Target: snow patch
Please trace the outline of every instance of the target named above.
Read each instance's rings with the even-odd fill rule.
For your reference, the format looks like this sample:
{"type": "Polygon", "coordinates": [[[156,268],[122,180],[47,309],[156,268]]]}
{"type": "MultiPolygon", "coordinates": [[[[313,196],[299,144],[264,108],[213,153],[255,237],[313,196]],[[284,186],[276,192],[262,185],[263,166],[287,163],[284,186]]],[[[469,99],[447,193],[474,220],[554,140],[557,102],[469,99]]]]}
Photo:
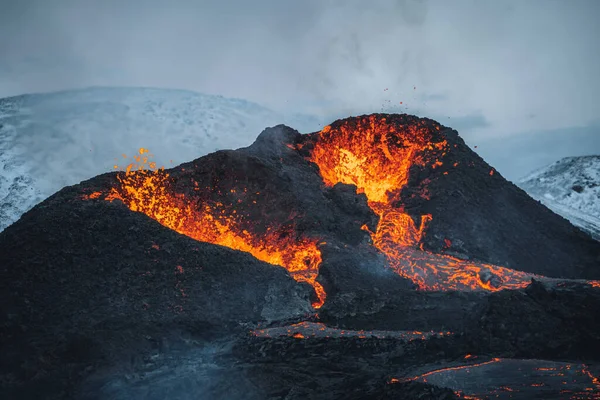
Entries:
{"type": "Polygon", "coordinates": [[[600,156],[567,157],[557,161],[545,167],[532,172],[519,181],[518,185],[534,198],[540,201],[549,208],[596,238],[600,241],[600,156]]]}
{"type": "Polygon", "coordinates": [[[91,88],[79,90],[29,95],[0,99],[0,231],[17,220],[24,212],[65,186],[73,185],[97,175],[114,170],[113,166],[122,164],[122,154],[133,155],[141,147],[147,148],[155,155],[154,161],[168,168],[197,158],[220,149],[233,149],[250,145],[264,128],[284,123],[302,132],[314,132],[323,128],[322,121],[314,117],[301,115],[284,115],[248,101],[179,90],[140,88],[91,88]]]}

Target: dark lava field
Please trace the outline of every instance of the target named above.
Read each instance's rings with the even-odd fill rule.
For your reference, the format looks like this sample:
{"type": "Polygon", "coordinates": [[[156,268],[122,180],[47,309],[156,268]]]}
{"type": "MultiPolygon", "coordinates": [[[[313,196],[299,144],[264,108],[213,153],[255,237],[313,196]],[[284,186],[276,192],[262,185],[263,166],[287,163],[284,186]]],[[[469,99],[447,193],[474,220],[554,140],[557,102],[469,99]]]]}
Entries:
{"type": "Polygon", "coordinates": [[[0,399],[15,399],[600,399],[600,243],[533,199],[503,177],[465,144],[456,131],[431,120],[408,115],[374,114],[335,121],[318,133],[302,134],[284,124],[265,129],[251,146],[236,150],[222,150],[167,170],[155,166],[148,150],[142,148],[123,171],[107,173],[63,189],[33,208],[0,234],[0,399]]]}

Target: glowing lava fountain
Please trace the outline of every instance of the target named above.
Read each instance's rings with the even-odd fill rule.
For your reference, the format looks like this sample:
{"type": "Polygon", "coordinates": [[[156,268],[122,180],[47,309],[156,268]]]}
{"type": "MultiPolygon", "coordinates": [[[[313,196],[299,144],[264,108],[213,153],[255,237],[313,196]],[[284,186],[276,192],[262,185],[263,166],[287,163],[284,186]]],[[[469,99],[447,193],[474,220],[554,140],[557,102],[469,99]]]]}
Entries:
{"type": "Polygon", "coordinates": [[[250,253],[257,259],[286,268],[295,280],[309,283],[315,290],[318,299],[312,304],[315,309],[321,307],[326,297],[324,289],[316,280],[321,262],[321,254],[317,246],[318,240],[300,237],[295,233],[293,227],[269,226],[264,234],[255,234],[241,227],[241,218],[236,211],[219,202],[205,203],[199,206],[183,195],[175,193],[169,188],[169,175],[163,168],[157,170],[144,154],[149,151],[142,148],[135,158],[135,162],[126,167],[126,171],[118,176],[120,187],[113,188],[105,199],[110,201],[118,199],[122,201],[133,211],[142,212],[170,229],[199,241],[215,244],[250,253]],[[149,169],[144,168],[149,165],[149,169]]]}
{"type": "MultiPolygon", "coordinates": [[[[429,214],[421,215],[417,224],[403,208],[401,193],[409,180],[411,167],[417,166],[434,170],[442,166],[446,155],[451,149],[441,133],[442,125],[420,121],[404,125],[388,122],[384,116],[371,115],[337,122],[318,133],[310,158],[319,167],[320,173],[326,185],[332,186],[339,182],[357,186],[357,193],[365,193],[370,208],[380,217],[375,232],[370,232],[374,245],[387,256],[391,267],[399,274],[411,280],[423,290],[453,290],[476,289],[497,290],[509,288],[514,289],[527,286],[534,275],[489,264],[467,262],[454,257],[423,251],[421,241],[432,218],[429,214]]],[[[421,197],[425,202],[431,197],[427,190],[427,178],[422,183],[421,197]]]]}

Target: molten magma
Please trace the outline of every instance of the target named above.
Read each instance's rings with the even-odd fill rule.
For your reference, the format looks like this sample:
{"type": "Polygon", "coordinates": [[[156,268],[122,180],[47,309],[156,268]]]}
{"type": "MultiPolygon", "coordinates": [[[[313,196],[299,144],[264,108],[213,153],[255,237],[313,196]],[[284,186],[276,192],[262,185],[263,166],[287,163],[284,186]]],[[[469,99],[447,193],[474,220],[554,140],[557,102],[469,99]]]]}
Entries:
{"type": "MultiPolygon", "coordinates": [[[[365,193],[369,202],[369,206],[380,216],[379,226],[373,236],[376,243],[380,243],[387,237],[392,237],[397,243],[409,246],[415,245],[420,241],[425,224],[432,216],[423,215],[420,227],[416,227],[411,217],[400,208],[392,207],[392,203],[399,201],[401,189],[408,183],[409,169],[416,164],[423,165],[427,162],[422,158],[426,151],[437,150],[443,155],[447,146],[446,141],[431,143],[431,136],[426,129],[416,126],[406,126],[398,133],[395,127],[386,123],[385,119],[374,116],[361,118],[354,127],[348,121],[335,129],[327,125],[320,133],[310,159],[318,165],[324,182],[329,185],[340,183],[356,185],[358,193],[365,193]]],[[[439,167],[442,163],[436,160],[433,165],[439,167]]],[[[426,193],[421,194],[426,197],[426,193]]]]}
{"type": "MultiPolygon", "coordinates": [[[[121,187],[113,188],[106,198],[111,201],[117,199],[123,201],[131,210],[143,213],[169,228],[196,240],[215,244],[250,253],[259,260],[286,268],[295,280],[308,283],[313,286],[318,298],[312,305],[317,309],[324,303],[326,294],[322,286],[316,281],[321,261],[321,254],[317,246],[317,240],[298,238],[293,233],[291,228],[269,226],[265,234],[258,235],[241,228],[236,211],[225,206],[221,203],[203,204],[200,208],[183,195],[174,193],[170,189],[168,179],[169,175],[162,169],[144,169],[147,159],[136,156],[137,167],[128,166],[124,174],[117,176],[121,187]]],[[[140,149],[142,155],[148,150],[140,149]]]]}
{"type": "MultiPolygon", "coordinates": [[[[310,157],[311,161],[318,165],[323,181],[330,186],[341,183],[357,185],[357,192],[366,194],[369,206],[380,218],[375,232],[370,232],[374,245],[386,255],[392,268],[399,274],[411,280],[423,290],[450,290],[475,289],[498,290],[508,288],[520,288],[529,285],[532,275],[497,266],[463,261],[453,257],[416,250],[422,240],[427,224],[432,219],[431,215],[422,215],[417,226],[410,215],[404,211],[401,201],[401,191],[408,182],[410,169],[414,165],[435,169],[443,165],[443,159],[449,150],[447,141],[442,138],[434,140],[432,128],[420,123],[398,126],[388,123],[384,117],[372,115],[345,121],[333,127],[327,125],[319,134],[310,157]]],[[[425,187],[419,195],[426,200],[430,197],[425,187]]],[[[440,130],[439,124],[433,129],[440,130]]]]}
{"type": "Polygon", "coordinates": [[[514,394],[518,393],[520,398],[598,399],[600,391],[600,380],[592,374],[587,365],[542,360],[494,358],[485,362],[471,363],[436,369],[414,376],[390,379],[389,383],[400,383],[412,381],[427,383],[437,386],[443,386],[453,389],[458,397],[463,399],[514,398],[514,394]]]}

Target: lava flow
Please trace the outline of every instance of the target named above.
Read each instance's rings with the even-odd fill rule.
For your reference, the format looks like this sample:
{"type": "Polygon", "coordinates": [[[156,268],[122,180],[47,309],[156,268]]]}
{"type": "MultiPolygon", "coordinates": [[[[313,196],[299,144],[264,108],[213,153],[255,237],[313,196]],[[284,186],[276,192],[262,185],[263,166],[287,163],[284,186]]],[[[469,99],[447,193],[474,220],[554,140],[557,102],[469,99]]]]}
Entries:
{"type": "MultiPolygon", "coordinates": [[[[280,226],[270,226],[264,234],[257,235],[240,226],[240,219],[235,210],[231,210],[222,203],[196,205],[182,194],[175,193],[170,189],[169,176],[163,168],[157,169],[154,164],[148,161],[148,150],[141,148],[135,158],[135,162],[126,166],[126,171],[118,176],[120,186],[112,189],[105,199],[110,201],[118,199],[122,201],[133,211],[144,213],[170,229],[199,241],[215,244],[250,253],[257,259],[286,268],[295,280],[309,283],[315,290],[318,299],[312,303],[314,308],[320,308],[325,300],[326,295],[322,286],[316,281],[321,261],[321,254],[317,246],[317,240],[299,237],[293,233],[293,228],[280,226]]],[[[98,198],[94,192],[88,198],[98,198]]]]}
{"type": "MultiPolygon", "coordinates": [[[[432,215],[422,215],[418,227],[413,219],[403,208],[401,201],[401,192],[408,182],[411,167],[415,165],[435,169],[443,165],[443,160],[449,150],[448,142],[439,135],[432,134],[441,129],[441,125],[427,126],[422,122],[416,122],[401,126],[387,122],[385,117],[373,115],[347,120],[332,126],[326,126],[319,134],[309,159],[319,167],[320,173],[326,185],[332,186],[339,182],[357,186],[357,193],[365,193],[370,208],[379,216],[379,222],[375,232],[370,232],[374,245],[386,255],[392,268],[400,275],[410,279],[422,290],[450,290],[483,289],[492,291],[509,288],[521,288],[527,286],[534,275],[488,264],[468,262],[452,257],[423,251],[415,251],[419,246],[432,215]]],[[[425,185],[420,194],[423,199],[429,199],[429,194],[425,185]]]]}
{"type": "Polygon", "coordinates": [[[434,369],[411,377],[401,378],[392,378],[389,383],[397,383],[415,381],[453,389],[459,398],[472,399],[494,398],[507,399],[516,397],[521,398],[542,398],[583,399],[598,399],[600,394],[600,383],[598,379],[585,364],[576,364],[543,360],[494,358],[484,362],[464,364],[434,369]]]}

